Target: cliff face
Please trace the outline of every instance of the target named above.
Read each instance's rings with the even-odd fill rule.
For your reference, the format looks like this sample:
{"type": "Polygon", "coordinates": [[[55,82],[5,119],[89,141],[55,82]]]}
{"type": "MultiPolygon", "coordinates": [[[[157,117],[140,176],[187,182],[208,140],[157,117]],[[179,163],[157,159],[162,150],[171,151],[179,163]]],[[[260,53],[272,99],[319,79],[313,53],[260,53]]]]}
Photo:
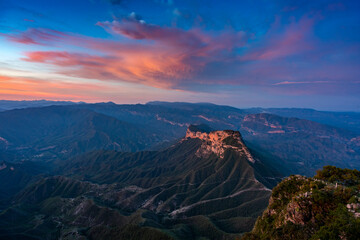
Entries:
{"type": "Polygon", "coordinates": [[[208,157],[212,153],[214,153],[221,158],[224,158],[224,154],[227,149],[231,149],[236,151],[241,155],[245,155],[250,162],[254,163],[255,159],[252,156],[242,140],[240,133],[241,132],[229,130],[219,131],[212,131],[210,132],[202,131],[198,129],[189,127],[186,133],[185,139],[194,138],[200,139],[203,143],[196,153],[197,157],[208,157]]]}
{"type": "Polygon", "coordinates": [[[254,239],[359,239],[360,233],[360,172],[356,170],[340,169],[331,166],[327,166],[313,178],[307,178],[299,175],[291,176],[284,180],[277,186],[273,189],[268,208],[264,211],[263,215],[259,217],[252,232],[244,235],[243,240],[254,239]]]}

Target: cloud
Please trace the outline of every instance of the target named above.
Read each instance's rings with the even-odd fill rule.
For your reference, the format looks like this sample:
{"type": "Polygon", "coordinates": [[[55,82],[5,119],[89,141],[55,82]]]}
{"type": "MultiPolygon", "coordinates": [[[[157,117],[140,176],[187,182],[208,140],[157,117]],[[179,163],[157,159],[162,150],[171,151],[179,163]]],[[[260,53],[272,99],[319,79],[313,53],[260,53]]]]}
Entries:
{"type": "Polygon", "coordinates": [[[187,31],[177,28],[165,27],[161,27],[157,25],[149,24],[142,20],[137,18],[135,14],[135,17],[123,19],[122,21],[100,22],[96,25],[98,25],[113,33],[122,35],[126,37],[131,39],[142,40],[152,40],[163,43],[168,45],[182,47],[188,47],[192,49],[199,49],[205,47],[208,43],[208,39],[205,38],[208,37],[204,35],[197,30],[193,30],[187,31]]]}
{"type": "Polygon", "coordinates": [[[44,99],[42,98],[50,99],[79,100],[86,99],[89,94],[96,94],[100,89],[104,91],[107,87],[94,84],[77,83],[73,83],[61,81],[57,80],[58,81],[43,80],[34,78],[24,77],[16,77],[12,76],[0,75],[0,95],[2,99],[44,99]]]}
{"type": "Polygon", "coordinates": [[[281,81],[283,82],[279,82],[272,85],[283,85],[298,84],[321,84],[334,83],[331,81],[299,81],[295,82],[289,81],[281,81]]]}
{"type": "Polygon", "coordinates": [[[359,82],[353,81],[344,81],[339,80],[335,81],[314,81],[292,82],[288,82],[286,81],[276,84],[272,87],[267,87],[264,91],[270,92],[274,94],[280,94],[290,96],[295,96],[293,95],[302,96],[300,95],[307,96],[311,95],[336,96],[350,96],[352,95],[357,96],[360,89],[360,85],[359,82]]]}
{"type": "Polygon", "coordinates": [[[312,17],[304,16],[298,21],[293,21],[283,29],[280,22],[282,20],[278,17],[271,28],[268,31],[268,32],[262,40],[260,44],[249,50],[247,54],[242,58],[245,60],[270,60],[292,56],[298,54],[303,54],[313,49],[314,48],[313,33],[313,28],[316,18],[312,17]]]}
{"type": "Polygon", "coordinates": [[[48,45],[55,41],[56,41],[61,38],[65,38],[69,36],[68,35],[62,32],[54,30],[41,28],[29,28],[29,29],[23,32],[17,31],[19,32],[15,32],[8,34],[0,34],[0,35],[4,36],[9,40],[13,42],[16,42],[24,44],[25,44],[48,45]]]}
{"type": "MultiPolygon", "coordinates": [[[[133,13],[127,18],[121,21],[103,22],[97,24],[116,36],[128,38],[131,42],[119,40],[112,41],[62,33],[53,30],[35,29],[30,29],[24,32],[19,32],[8,35],[7,38],[12,41],[27,44],[59,46],[63,48],[75,46],[90,50],[94,54],[75,53],[71,51],[37,51],[27,52],[23,61],[55,65],[59,68],[58,72],[69,75],[109,81],[133,82],[160,88],[172,89],[181,89],[185,82],[194,82],[193,77],[203,70],[205,66],[215,61],[230,61],[234,56],[234,51],[244,45],[246,41],[246,36],[243,32],[227,31],[210,34],[197,29],[186,30],[170,27],[162,27],[144,22],[133,13]]],[[[209,83],[213,80],[209,79],[209,83]]]]}
{"type": "Polygon", "coordinates": [[[350,81],[360,74],[358,64],[347,57],[357,58],[356,53],[359,48],[355,45],[337,45],[335,49],[331,43],[323,43],[317,37],[314,30],[319,18],[316,14],[287,19],[277,18],[265,34],[258,35],[232,29],[223,29],[219,31],[213,31],[196,28],[184,29],[148,23],[135,13],[131,13],[128,17],[112,21],[99,22],[96,24],[112,34],[111,38],[106,39],[94,38],[71,33],[65,33],[47,29],[29,29],[23,32],[16,32],[5,35],[10,41],[26,44],[46,46],[52,46],[51,50],[34,51],[26,52],[23,60],[33,63],[49,64],[55,66],[57,72],[68,76],[93,79],[109,82],[130,82],[165,89],[188,90],[198,92],[217,91],[223,86],[260,86],[267,89],[275,89],[290,93],[295,92],[296,88],[306,90],[311,84],[312,93],[335,92],[337,84],[343,84],[342,92],[353,92],[354,87],[358,90],[358,85],[352,85],[348,87],[350,81]],[[315,87],[319,85],[324,87],[315,87]]]}

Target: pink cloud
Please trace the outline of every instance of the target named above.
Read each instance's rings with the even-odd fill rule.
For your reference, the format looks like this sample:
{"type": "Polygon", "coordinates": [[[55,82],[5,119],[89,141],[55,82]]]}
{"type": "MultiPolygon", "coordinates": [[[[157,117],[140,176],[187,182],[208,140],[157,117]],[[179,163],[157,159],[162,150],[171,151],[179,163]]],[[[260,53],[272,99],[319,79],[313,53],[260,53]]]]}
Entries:
{"type": "Polygon", "coordinates": [[[169,46],[173,46],[189,48],[194,49],[200,49],[207,46],[207,45],[211,39],[207,36],[201,33],[200,29],[194,29],[186,31],[182,29],[169,27],[161,27],[157,25],[148,24],[143,21],[132,18],[128,18],[121,21],[103,22],[96,23],[100,26],[112,33],[122,35],[126,37],[131,39],[142,40],[151,40],[165,44],[169,46]]]}
{"type": "Polygon", "coordinates": [[[51,30],[45,34],[41,31],[33,30],[8,37],[13,41],[29,44],[38,44],[47,41],[51,44],[59,42],[63,45],[76,46],[91,50],[92,54],[74,53],[67,51],[36,51],[26,53],[25,61],[51,64],[59,67],[59,72],[69,75],[95,79],[106,80],[134,82],[161,88],[177,88],[182,82],[192,82],[195,75],[203,70],[206,65],[214,61],[231,61],[235,49],[244,45],[246,38],[243,32],[228,31],[217,35],[203,32],[198,29],[194,29],[187,31],[179,29],[146,24],[139,21],[125,19],[122,23],[117,21],[100,23],[98,24],[114,34],[137,40],[133,42],[113,41],[68,34],[59,34],[51,30]]]}
{"type": "Polygon", "coordinates": [[[298,22],[293,22],[280,34],[276,34],[278,26],[276,23],[266,36],[265,44],[258,46],[250,46],[250,50],[243,56],[238,57],[235,51],[244,47],[247,42],[247,35],[243,32],[236,32],[232,30],[217,32],[205,32],[196,28],[185,30],[173,27],[161,27],[157,25],[149,24],[134,17],[130,17],[120,21],[104,22],[96,23],[119,39],[115,40],[106,40],[42,29],[30,29],[24,32],[9,35],[8,40],[30,44],[46,44],[63,48],[75,46],[90,50],[91,54],[75,53],[68,51],[35,51],[26,53],[25,61],[55,65],[59,67],[58,72],[68,75],[107,81],[118,81],[133,82],[160,88],[171,89],[189,89],[193,83],[204,84],[248,84],[252,85],[263,84],[265,80],[259,80],[259,77],[277,76],[279,80],[292,78],[282,67],[267,66],[261,62],[272,59],[279,59],[311,48],[305,41],[311,30],[314,20],[309,18],[303,18],[298,22]],[[206,71],[215,67],[219,63],[223,64],[216,70],[221,74],[217,77],[206,75],[206,71]],[[255,61],[259,63],[245,66],[239,74],[237,69],[244,63],[255,61]],[[239,76],[229,76],[221,69],[228,69],[239,76]],[[125,41],[121,37],[129,39],[125,41]]]}
{"type": "MultiPolygon", "coordinates": [[[[127,18],[120,21],[101,22],[97,24],[113,35],[112,40],[95,38],[69,33],[64,33],[47,29],[30,29],[26,31],[6,35],[9,40],[25,44],[42,45],[48,45],[59,50],[36,51],[26,52],[23,60],[36,63],[49,64],[57,67],[57,72],[68,76],[110,81],[137,83],[158,88],[187,90],[206,91],[206,87],[215,89],[220,85],[254,85],[280,89],[293,89],[303,87],[305,92],[308,85],[326,85],[322,84],[333,80],[334,84],[325,84],[330,88],[339,83],[339,79],[350,79],[360,71],[353,65],[340,65],[336,62],[329,62],[327,57],[323,62],[321,54],[334,52],[332,48],[320,46],[313,33],[317,17],[304,16],[297,21],[293,20],[288,24],[283,24],[279,17],[265,36],[253,39],[249,42],[245,33],[240,31],[226,30],[219,32],[206,31],[196,28],[185,30],[174,27],[163,27],[147,23],[134,18],[127,18]],[[316,67],[305,60],[316,61],[316,67]],[[78,52],[72,52],[75,47],[78,52]],[[296,61],[297,56],[300,61],[296,61]]],[[[358,48],[342,47],[342,55],[347,48],[354,53],[358,48]]],[[[311,88],[319,92],[324,91],[321,87],[311,86],[311,88]]]]}
{"type": "Polygon", "coordinates": [[[203,32],[199,29],[195,28],[186,31],[182,29],[171,27],[161,27],[157,25],[148,24],[143,21],[132,18],[126,18],[121,21],[103,22],[96,23],[112,34],[124,36],[131,39],[138,40],[142,40],[153,46],[160,46],[163,48],[168,47],[173,50],[177,49],[178,51],[191,56],[208,56],[217,51],[222,51],[224,50],[231,51],[236,48],[244,46],[247,39],[245,32],[225,31],[219,34],[218,32],[212,34],[203,32]]]}
{"type": "Polygon", "coordinates": [[[48,45],[53,42],[58,40],[60,38],[64,38],[68,36],[68,35],[62,32],[54,30],[49,29],[37,28],[29,28],[29,29],[23,32],[19,32],[8,34],[0,34],[4,36],[8,39],[8,40],[24,44],[46,45],[48,45]]]}
{"type": "Polygon", "coordinates": [[[265,37],[262,41],[263,46],[256,47],[249,51],[246,55],[241,58],[244,60],[271,60],[295,55],[299,53],[304,54],[304,52],[308,51],[314,48],[313,43],[312,34],[315,18],[311,18],[304,16],[297,22],[294,21],[285,28],[285,30],[279,32],[279,23],[280,19],[278,17],[277,19],[265,37]]]}

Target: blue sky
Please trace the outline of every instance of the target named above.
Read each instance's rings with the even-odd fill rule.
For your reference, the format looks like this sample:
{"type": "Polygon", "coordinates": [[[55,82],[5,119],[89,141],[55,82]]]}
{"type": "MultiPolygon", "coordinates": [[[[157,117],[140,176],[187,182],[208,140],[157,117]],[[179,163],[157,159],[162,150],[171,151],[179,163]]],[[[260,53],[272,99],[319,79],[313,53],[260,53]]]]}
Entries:
{"type": "Polygon", "coordinates": [[[91,102],[112,101],[119,103],[141,103],[153,100],[203,102],[210,102],[241,107],[309,107],[318,109],[360,111],[360,1],[264,1],[221,1],[153,0],[135,1],[127,0],[25,1],[0,1],[0,99],[43,99],[85,101],[91,102]]]}

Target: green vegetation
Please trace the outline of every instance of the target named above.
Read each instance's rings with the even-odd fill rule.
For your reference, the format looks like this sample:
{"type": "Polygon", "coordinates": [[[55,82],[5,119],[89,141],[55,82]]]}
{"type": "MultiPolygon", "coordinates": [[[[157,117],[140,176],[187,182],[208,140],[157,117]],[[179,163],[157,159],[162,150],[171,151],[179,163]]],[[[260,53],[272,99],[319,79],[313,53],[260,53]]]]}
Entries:
{"type": "Polygon", "coordinates": [[[359,239],[360,233],[360,172],[356,170],[342,169],[330,166],[326,166],[323,170],[317,172],[317,175],[313,178],[308,178],[301,176],[291,176],[284,180],[277,186],[273,190],[269,206],[265,211],[261,217],[259,217],[252,232],[244,235],[242,240],[269,239],[310,239],[314,240],[321,239],[359,239]]]}
{"type": "Polygon", "coordinates": [[[355,186],[360,184],[360,171],[356,170],[343,169],[337,168],[333,166],[325,166],[323,170],[319,171],[318,170],[315,176],[316,179],[318,179],[333,183],[339,183],[348,186],[355,186]]]}

